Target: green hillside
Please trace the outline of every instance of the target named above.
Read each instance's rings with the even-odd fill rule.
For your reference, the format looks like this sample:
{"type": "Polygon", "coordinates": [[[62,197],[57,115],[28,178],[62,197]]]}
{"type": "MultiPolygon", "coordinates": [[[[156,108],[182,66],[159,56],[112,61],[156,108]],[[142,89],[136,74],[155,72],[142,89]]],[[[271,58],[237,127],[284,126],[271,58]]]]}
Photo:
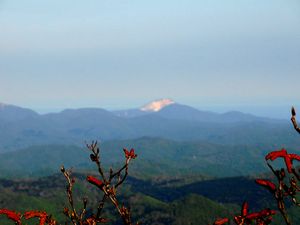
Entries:
{"type": "MultiPolygon", "coordinates": [[[[223,177],[245,175],[260,173],[265,171],[264,155],[269,149],[265,147],[261,147],[242,145],[227,145],[215,144],[202,141],[197,141],[181,142],[157,138],[146,138],[118,141],[110,141],[101,143],[100,146],[102,153],[102,160],[106,166],[111,166],[115,167],[123,163],[124,157],[122,148],[134,148],[139,157],[132,165],[131,174],[137,177],[146,179],[156,177],[174,177],[188,174],[189,176],[202,174],[208,177],[223,177]]],[[[58,145],[50,145],[34,146],[12,152],[4,153],[0,154],[0,161],[1,177],[24,177],[49,175],[58,171],[58,170],[63,163],[66,167],[73,167],[77,170],[85,170],[93,168],[89,160],[89,154],[83,143],[82,147],[58,145]]]]}
{"type": "MultiPolygon", "coordinates": [[[[175,185],[176,186],[155,183],[150,181],[145,181],[129,177],[120,191],[120,201],[130,205],[135,220],[138,220],[147,225],[153,224],[176,225],[194,224],[205,225],[212,223],[214,219],[221,217],[232,217],[240,213],[240,208],[243,201],[248,200],[251,211],[256,211],[268,207],[276,209],[276,205],[270,195],[266,190],[255,184],[253,179],[242,177],[230,178],[202,181],[189,184],[175,185]]],[[[52,176],[35,179],[24,179],[12,180],[0,179],[0,208],[7,208],[22,212],[35,209],[44,210],[52,214],[58,221],[62,222],[66,219],[62,213],[63,207],[67,205],[67,198],[65,194],[65,180],[62,174],[57,174],[52,176]]],[[[75,203],[78,208],[82,207],[82,197],[88,197],[88,212],[90,213],[97,207],[97,203],[102,197],[101,191],[85,181],[86,175],[75,173],[75,178],[74,195],[75,203]]],[[[122,224],[110,203],[105,205],[104,216],[110,219],[109,224],[122,224]]],[[[292,208],[289,211],[295,224],[300,220],[298,209],[292,208]]],[[[278,225],[282,224],[282,220],[280,216],[276,216],[274,225],[278,225]]],[[[5,217],[0,217],[0,223],[8,224],[5,217]]]]}
{"type": "MultiPolygon", "coordinates": [[[[206,224],[219,216],[224,216],[233,213],[237,206],[218,203],[196,194],[189,194],[185,196],[177,195],[176,200],[170,201],[165,201],[159,198],[155,198],[131,188],[126,184],[121,191],[121,202],[128,202],[131,207],[135,219],[140,221],[144,224],[206,224]]],[[[54,215],[60,222],[64,221],[64,217],[61,211],[66,204],[66,197],[64,193],[65,188],[64,177],[59,173],[58,175],[32,180],[0,180],[0,208],[7,208],[22,212],[33,209],[44,210],[54,215]]],[[[74,191],[76,205],[80,207],[81,197],[89,197],[88,210],[96,209],[97,204],[97,200],[101,199],[102,193],[84,180],[85,175],[75,174],[76,180],[76,185],[74,191]]],[[[105,215],[112,220],[110,224],[119,224],[118,216],[116,216],[113,209],[108,203],[105,209],[105,215]]]]}

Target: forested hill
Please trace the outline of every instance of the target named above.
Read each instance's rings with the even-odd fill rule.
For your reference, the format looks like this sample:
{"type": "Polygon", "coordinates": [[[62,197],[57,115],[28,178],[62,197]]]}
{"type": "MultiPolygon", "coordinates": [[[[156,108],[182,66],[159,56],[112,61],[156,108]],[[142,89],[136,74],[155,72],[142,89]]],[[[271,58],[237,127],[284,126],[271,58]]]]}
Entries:
{"type": "MultiPolygon", "coordinates": [[[[216,144],[203,141],[176,141],[159,138],[145,138],[117,141],[100,142],[101,156],[102,161],[106,167],[116,167],[124,162],[123,148],[134,148],[139,158],[133,162],[130,173],[138,177],[151,178],[155,177],[174,176],[200,174],[207,177],[222,177],[246,175],[261,173],[267,170],[265,163],[264,157],[266,153],[275,149],[271,146],[231,145],[216,144]]],[[[83,143],[81,147],[73,145],[41,145],[28,147],[17,151],[4,153],[0,154],[0,161],[1,177],[25,177],[49,175],[57,172],[62,164],[68,167],[72,167],[78,170],[93,169],[93,165],[89,161],[89,153],[83,143]]],[[[290,152],[297,153],[296,148],[293,152],[291,147],[290,152]]]]}
{"type": "Polygon", "coordinates": [[[292,131],[290,123],[288,119],[286,121],[263,118],[238,112],[230,112],[222,114],[198,110],[188,106],[177,104],[172,104],[156,112],[147,112],[139,110],[139,113],[129,116],[131,111],[127,112],[113,112],[98,108],[69,109],[58,113],[53,113],[42,115],[38,114],[31,110],[9,105],[1,105],[0,110],[0,151],[12,151],[34,145],[54,144],[73,145],[82,146],[83,141],[96,140],[121,140],[137,138],[146,136],[151,137],[158,137],[183,141],[193,141],[198,140],[221,144],[238,145],[272,145],[280,147],[284,145],[300,146],[300,141],[296,134],[292,131]]]}

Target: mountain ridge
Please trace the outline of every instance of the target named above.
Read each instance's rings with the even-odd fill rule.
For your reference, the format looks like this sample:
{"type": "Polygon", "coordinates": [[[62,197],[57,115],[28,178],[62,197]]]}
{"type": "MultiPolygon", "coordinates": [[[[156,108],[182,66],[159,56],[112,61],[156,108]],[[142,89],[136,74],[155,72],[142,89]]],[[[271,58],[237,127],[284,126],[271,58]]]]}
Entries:
{"type": "Polygon", "coordinates": [[[238,112],[230,112],[222,114],[205,111],[201,111],[192,107],[176,103],[172,103],[154,112],[145,112],[132,108],[132,112],[137,113],[133,116],[121,116],[112,111],[100,108],[90,108],[68,109],[62,111],[58,113],[39,114],[31,110],[14,106],[5,106],[0,111],[0,152],[13,150],[26,147],[32,145],[57,144],[71,144],[80,145],[87,140],[119,140],[139,138],[143,136],[156,137],[160,137],[175,140],[205,140],[211,142],[229,144],[270,144],[291,143],[295,144],[299,142],[291,127],[289,121],[264,118],[238,112]]]}
{"type": "MultiPolygon", "coordinates": [[[[198,113],[204,115],[208,115],[212,118],[218,116],[224,117],[224,119],[229,116],[235,114],[234,116],[238,115],[241,117],[247,117],[247,116],[258,119],[266,119],[276,121],[284,121],[281,119],[277,119],[258,116],[248,113],[244,113],[236,110],[228,111],[224,113],[219,113],[207,110],[201,110],[197,108],[183,104],[175,102],[174,100],[167,98],[163,98],[156,100],[152,101],[140,107],[136,108],[125,109],[117,110],[109,110],[104,108],[98,107],[89,107],[71,108],[67,108],[62,110],[58,112],[52,112],[41,114],[32,109],[11,104],[1,103],[0,101],[0,120],[2,116],[3,118],[3,113],[7,110],[13,110],[21,112],[26,112],[29,114],[36,116],[45,116],[61,114],[65,114],[71,112],[97,111],[101,111],[114,114],[114,115],[119,117],[130,118],[138,116],[142,116],[150,114],[156,114],[160,116],[167,117],[166,113],[171,110],[175,108],[180,108],[185,112],[181,112],[181,114],[188,113],[198,113]]],[[[203,119],[204,122],[208,120],[203,119]]],[[[212,119],[209,120],[212,121],[212,119]]]]}

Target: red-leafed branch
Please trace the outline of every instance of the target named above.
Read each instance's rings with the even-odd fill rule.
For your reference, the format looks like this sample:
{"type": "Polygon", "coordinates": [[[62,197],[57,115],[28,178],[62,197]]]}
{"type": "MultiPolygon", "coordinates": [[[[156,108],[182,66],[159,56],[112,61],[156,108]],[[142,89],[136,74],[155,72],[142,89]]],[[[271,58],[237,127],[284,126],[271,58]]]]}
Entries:
{"type": "Polygon", "coordinates": [[[296,154],[290,154],[284,149],[277,151],[273,151],[267,154],[265,158],[268,166],[274,175],[277,181],[277,184],[272,183],[274,182],[258,179],[257,178],[256,183],[266,188],[271,192],[277,203],[277,206],[287,225],[290,225],[291,223],[286,210],[285,201],[286,198],[290,198],[293,204],[300,207],[300,203],[297,201],[296,197],[300,189],[298,183],[300,180],[300,175],[293,164],[294,161],[300,161],[300,156],[296,154]],[[273,161],[280,158],[284,159],[284,160],[286,166],[287,174],[284,167],[278,170],[274,169],[268,160],[273,161]]]}
{"type": "Polygon", "coordinates": [[[17,225],[22,225],[22,220],[20,219],[24,218],[25,220],[29,220],[33,218],[38,218],[39,220],[39,225],[57,225],[57,223],[52,217],[52,216],[43,211],[34,211],[36,210],[30,211],[26,211],[22,216],[21,213],[6,209],[0,209],[0,214],[6,215],[8,219],[12,221],[17,225]]]}
{"type": "Polygon", "coordinates": [[[6,215],[8,219],[14,221],[16,225],[21,225],[21,217],[20,213],[18,213],[14,211],[6,209],[0,209],[0,214],[5,215],[6,215]]]}
{"type": "MultiPolygon", "coordinates": [[[[90,156],[91,161],[95,163],[100,176],[100,179],[93,176],[87,176],[86,180],[90,183],[98,188],[104,195],[98,205],[96,213],[89,216],[87,216],[86,212],[88,201],[85,197],[82,201],[83,206],[81,210],[76,210],[73,197],[73,187],[75,183],[75,179],[73,178],[70,170],[66,170],[62,165],[61,171],[66,179],[66,192],[68,199],[69,207],[64,207],[63,212],[69,219],[73,225],[96,225],[100,223],[106,223],[108,220],[102,217],[102,211],[106,202],[110,200],[122,219],[123,223],[126,225],[132,225],[132,223],[130,207],[126,207],[125,204],[118,201],[117,190],[124,182],[128,175],[129,162],[137,157],[133,148],[129,152],[127,149],[123,149],[125,156],[125,161],[123,166],[115,172],[111,168],[108,175],[106,174],[101,164],[100,157],[100,150],[96,142],[92,142],[89,146],[87,143],[87,147],[91,153],[90,156]]],[[[17,225],[22,225],[22,219],[29,220],[33,218],[39,218],[39,225],[57,225],[57,222],[45,212],[41,211],[27,211],[23,214],[7,209],[0,209],[0,214],[5,215],[8,219],[13,221],[17,225]]]]}
{"type": "MultiPolygon", "coordinates": [[[[237,225],[246,225],[255,223],[257,225],[267,225],[271,223],[273,214],[276,214],[276,211],[267,208],[260,211],[256,212],[249,213],[249,207],[247,202],[244,202],[241,209],[241,214],[239,215],[234,216],[232,221],[237,225]]],[[[212,224],[215,225],[220,225],[227,224],[231,223],[229,218],[220,218],[222,219],[218,219],[212,224]]]]}
{"type": "Polygon", "coordinates": [[[129,164],[131,160],[137,157],[133,148],[129,152],[127,149],[123,149],[125,156],[125,162],[123,166],[115,172],[114,172],[112,168],[110,169],[108,179],[101,165],[100,160],[100,150],[98,146],[97,147],[97,142],[92,142],[92,144],[86,146],[91,152],[90,157],[93,162],[97,165],[98,171],[101,179],[91,176],[87,176],[87,181],[92,184],[99,188],[104,194],[104,195],[98,206],[98,210],[96,216],[98,217],[100,215],[106,200],[109,199],[114,206],[121,217],[123,221],[123,223],[127,225],[131,225],[132,223],[130,208],[125,206],[124,204],[120,204],[117,198],[117,190],[120,185],[124,182],[128,175],[128,170],[129,164]]]}
{"type": "MultiPolygon", "coordinates": [[[[285,204],[285,200],[288,199],[296,206],[300,207],[300,203],[296,197],[300,191],[299,181],[300,183],[300,169],[297,169],[294,164],[295,161],[300,161],[300,155],[290,153],[285,149],[280,150],[269,152],[265,157],[266,162],[267,160],[267,165],[275,176],[275,182],[270,180],[260,179],[256,179],[256,183],[261,186],[267,189],[273,196],[276,201],[278,209],[284,219],[285,223],[288,225],[292,224],[287,213],[285,204]],[[271,162],[279,159],[283,160],[286,168],[274,169],[272,165],[271,166],[271,162]]],[[[248,224],[252,222],[247,220],[255,218],[256,224],[262,225],[271,223],[271,215],[273,215],[274,211],[267,209],[262,211],[258,213],[254,213],[248,214],[248,205],[244,202],[241,215],[234,217],[234,222],[239,225],[248,224]],[[256,216],[263,215],[267,217],[267,220],[256,216]]],[[[291,112],[291,120],[295,130],[300,134],[300,128],[297,123],[296,118],[296,112],[294,107],[292,107],[291,112]]],[[[215,221],[213,225],[220,225],[229,223],[229,218],[222,218],[215,221]]]]}

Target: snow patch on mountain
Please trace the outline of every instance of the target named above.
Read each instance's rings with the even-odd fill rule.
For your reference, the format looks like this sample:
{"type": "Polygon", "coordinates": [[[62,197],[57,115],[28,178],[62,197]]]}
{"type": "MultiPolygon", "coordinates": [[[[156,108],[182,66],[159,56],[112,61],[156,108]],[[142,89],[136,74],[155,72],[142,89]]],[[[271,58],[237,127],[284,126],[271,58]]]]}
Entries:
{"type": "Polygon", "coordinates": [[[169,99],[165,98],[167,99],[162,99],[151,102],[148,104],[147,104],[141,108],[140,109],[141,111],[150,112],[157,112],[161,110],[163,108],[167,106],[176,103],[173,100],[169,99]]]}

